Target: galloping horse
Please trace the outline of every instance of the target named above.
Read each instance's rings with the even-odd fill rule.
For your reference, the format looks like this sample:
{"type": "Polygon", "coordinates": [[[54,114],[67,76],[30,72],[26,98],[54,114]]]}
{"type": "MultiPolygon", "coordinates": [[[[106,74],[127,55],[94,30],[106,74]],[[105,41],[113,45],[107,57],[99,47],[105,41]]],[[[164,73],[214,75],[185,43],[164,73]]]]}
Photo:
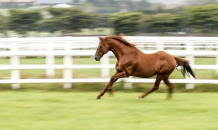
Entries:
{"type": "Polygon", "coordinates": [[[152,88],[146,93],[141,96],[137,97],[139,98],[143,98],[150,93],[158,89],[161,81],[163,80],[164,82],[168,87],[168,97],[166,98],[170,99],[173,91],[173,87],[171,83],[170,83],[168,79],[169,75],[173,72],[176,67],[181,66],[182,68],[181,72],[183,75],[192,76],[195,78],[195,74],[190,66],[188,61],[171,55],[163,51],[159,51],[151,54],[146,54],[137,49],[134,44],[129,43],[129,42],[122,38],[122,34],[117,36],[108,36],[103,38],[99,37],[100,41],[98,47],[96,51],[95,58],[96,61],[99,61],[103,55],[107,53],[108,51],[112,51],[117,59],[116,66],[115,65],[116,71],[116,72],[111,78],[108,84],[103,90],[96,98],[96,99],[100,99],[105,93],[108,89],[111,94],[112,92],[112,87],[113,83],[117,81],[120,78],[132,76],[140,77],[145,78],[151,77],[157,74],[155,82],[152,88]]]}

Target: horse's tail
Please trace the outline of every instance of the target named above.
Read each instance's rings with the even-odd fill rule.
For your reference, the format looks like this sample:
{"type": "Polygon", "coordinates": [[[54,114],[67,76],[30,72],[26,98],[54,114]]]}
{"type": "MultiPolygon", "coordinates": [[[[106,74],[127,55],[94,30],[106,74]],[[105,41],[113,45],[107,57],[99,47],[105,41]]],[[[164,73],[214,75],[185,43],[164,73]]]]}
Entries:
{"type": "Polygon", "coordinates": [[[177,63],[177,66],[175,67],[181,66],[181,72],[184,77],[185,77],[186,74],[189,78],[191,74],[194,78],[196,78],[195,75],[195,74],[190,66],[189,61],[182,59],[178,57],[176,57],[174,56],[175,59],[177,63]]]}

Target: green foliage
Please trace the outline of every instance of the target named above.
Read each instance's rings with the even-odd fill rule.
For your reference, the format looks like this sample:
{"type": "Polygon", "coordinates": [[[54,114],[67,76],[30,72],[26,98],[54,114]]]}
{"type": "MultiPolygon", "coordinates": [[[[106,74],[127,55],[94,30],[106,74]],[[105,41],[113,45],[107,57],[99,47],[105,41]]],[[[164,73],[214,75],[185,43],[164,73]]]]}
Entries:
{"type": "Polygon", "coordinates": [[[36,29],[37,27],[37,22],[42,19],[41,13],[37,10],[29,11],[20,10],[16,9],[12,9],[10,10],[9,11],[10,15],[9,17],[9,21],[8,25],[10,29],[15,31],[23,35],[26,35],[28,31],[32,31],[36,29]]]}
{"type": "Polygon", "coordinates": [[[123,33],[127,35],[133,35],[138,33],[139,31],[139,22],[140,16],[143,14],[136,12],[128,13],[124,13],[122,12],[120,13],[119,13],[112,15],[111,21],[115,31],[114,33],[117,35],[118,34],[123,33]]]}
{"type": "MultiPolygon", "coordinates": [[[[70,11],[70,9],[66,8],[48,8],[47,9],[49,12],[49,14],[50,12],[52,16],[60,16],[65,14],[65,13],[70,11]]],[[[74,10],[74,12],[79,12],[79,10],[74,10]]]]}
{"type": "Polygon", "coordinates": [[[48,31],[53,31],[60,30],[63,32],[77,32],[81,30],[82,28],[86,28],[92,25],[94,21],[95,15],[91,13],[84,12],[78,9],[73,9],[55,8],[49,8],[48,10],[53,16],[53,17],[48,19],[44,21],[42,21],[42,25],[40,26],[45,27],[50,22],[53,24],[48,27],[48,31]],[[52,28],[49,28],[50,27],[52,28]]]}
{"type": "Polygon", "coordinates": [[[152,15],[163,13],[177,14],[181,14],[180,13],[185,11],[186,8],[184,7],[178,7],[170,8],[166,8],[159,6],[158,8],[154,10],[150,9],[136,10],[137,12],[141,12],[145,14],[154,14],[152,15]]]}
{"type": "Polygon", "coordinates": [[[110,28],[111,27],[111,23],[110,20],[111,14],[101,14],[103,15],[98,15],[96,18],[95,24],[95,28],[102,27],[106,28],[110,28]]]}
{"type": "Polygon", "coordinates": [[[152,32],[152,29],[148,26],[148,22],[149,22],[150,15],[146,14],[142,14],[139,20],[140,25],[139,26],[139,31],[142,33],[148,33],[152,32]]]}
{"type": "Polygon", "coordinates": [[[148,20],[147,26],[153,30],[153,31],[161,33],[173,31],[177,31],[181,26],[181,17],[179,15],[167,14],[158,14],[156,15],[152,15],[148,20]]]}
{"type": "Polygon", "coordinates": [[[145,14],[154,14],[154,11],[153,10],[146,9],[142,10],[137,10],[133,12],[141,12],[145,14]]]}
{"type": "Polygon", "coordinates": [[[56,26],[60,23],[58,22],[60,21],[54,20],[54,18],[50,18],[48,19],[44,19],[38,22],[38,28],[39,26],[38,31],[47,31],[51,33],[54,33],[55,31],[59,31],[60,27],[59,29],[59,26],[56,26]]]}
{"type": "Polygon", "coordinates": [[[206,5],[202,6],[196,6],[190,7],[187,11],[187,25],[190,27],[194,28],[199,29],[203,32],[208,31],[206,30],[212,31],[218,29],[218,5],[206,5]]]}
{"type": "Polygon", "coordinates": [[[217,0],[189,0],[187,1],[188,5],[194,6],[199,5],[215,4],[217,4],[217,0]]]}
{"type": "MultiPolygon", "coordinates": [[[[74,8],[48,8],[46,9],[49,13],[51,17],[41,18],[43,13],[38,10],[34,10],[30,11],[26,10],[17,10],[13,9],[9,10],[8,16],[0,15],[0,32],[7,36],[7,30],[12,30],[24,36],[31,31],[48,32],[52,33],[56,32],[61,32],[63,36],[68,33],[79,34],[80,31],[88,28],[92,30],[88,33],[94,34],[93,30],[97,28],[113,28],[115,34],[123,33],[127,35],[134,35],[138,33],[161,33],[179,31],[182,29],[211,34],[216,33],[218,29],[218,5],[211,5],[193,6],[186,9],[183,7],[178,7],[170,9],[167,9],[160,5],[154,10],[149,10],[151,9],[141,7],[142,5],[146,7],[150,5],[144,0],[137,1],[129,0],[123,0],[119,1],[115,0],[88,0],[83,4],[77,4],[77,7],[83,7],[79,5],[88,4],[89,9],[83,8],[78,9],[74,8]],[[133,11],[138,10],[137,12],[125,13],[123,12],[115,13],[127,9],[126,11],[133,11]],[[86,12],[84,11],[91,11],[96,12],[95,14],[86,12]],[[116,14],[104,14],[106,13],[114,13],[116,14]]],[[[98,33],[94,33],[99,35],[104,29],[98,29],[98,33]]],[[[205,4],[211,3],[215,0],[209,0],[205,4]]],[[[200,0],[199,4],[204,2],[200,0]]]]}
{"type": "Polygon", "coordinates": [[[8,24],[8,17],[4,16],[1,14],[0,15],[0,32],[4,34],[6,36],[7,36],[8,24]]]}

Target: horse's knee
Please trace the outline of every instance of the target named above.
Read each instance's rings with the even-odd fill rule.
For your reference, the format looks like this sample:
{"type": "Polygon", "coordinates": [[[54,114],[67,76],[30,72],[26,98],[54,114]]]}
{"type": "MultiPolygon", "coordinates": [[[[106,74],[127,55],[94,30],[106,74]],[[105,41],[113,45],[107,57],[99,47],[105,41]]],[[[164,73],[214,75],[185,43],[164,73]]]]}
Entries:
{"type": "Polygon", "coordinates": [[[117,79],[117,77],[113,76],[112,75],[111,80],[116,81],[117,79]]]}
{"type": "Polygon", "coordinates": [[[153,90],[158,90],[160,88],[158,87],[153,87],[153,90]]]}
{"type": "Polygon", "coordinates": [[[169,86],[169,91],[173,91],[173,86],[169,86]]]}
{"type": "Polygon", "coordinates": [[[168,89],[172,91],[173,89],[173,87],[171,87],[168,89]]]}

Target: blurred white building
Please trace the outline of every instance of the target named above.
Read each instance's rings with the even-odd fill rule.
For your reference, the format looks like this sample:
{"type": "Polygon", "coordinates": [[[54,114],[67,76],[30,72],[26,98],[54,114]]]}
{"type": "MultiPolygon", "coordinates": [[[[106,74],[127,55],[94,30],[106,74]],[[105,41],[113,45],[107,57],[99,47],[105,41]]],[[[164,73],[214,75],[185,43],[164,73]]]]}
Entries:
{"type": "Polygon", "coordinates": [[[72,6],[73,5],[65,4],[58,4],[51,7],[58,8],[71,8],[72,6]]]}

